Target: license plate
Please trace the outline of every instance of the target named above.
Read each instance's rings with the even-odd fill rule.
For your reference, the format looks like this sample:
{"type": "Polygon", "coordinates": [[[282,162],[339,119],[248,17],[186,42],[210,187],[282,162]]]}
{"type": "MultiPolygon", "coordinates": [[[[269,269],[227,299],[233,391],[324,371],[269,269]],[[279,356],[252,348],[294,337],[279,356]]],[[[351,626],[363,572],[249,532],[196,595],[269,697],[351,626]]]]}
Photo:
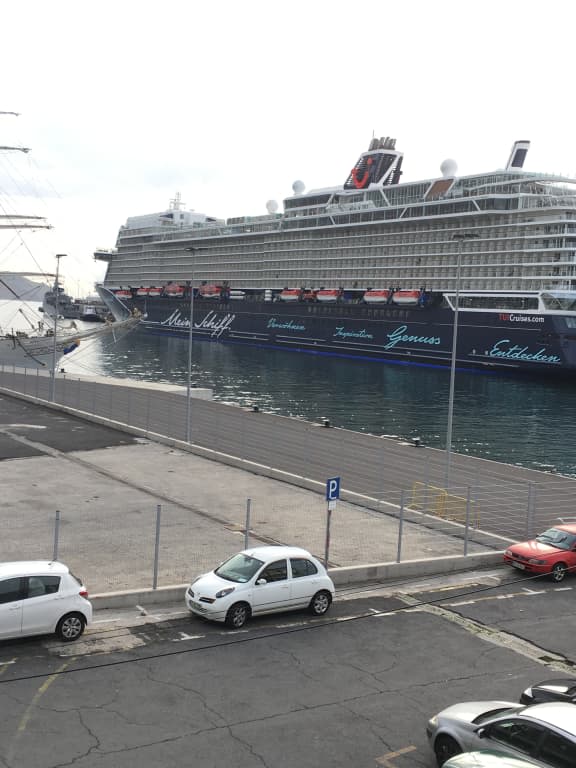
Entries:
{"type": "Polygon", "coordinates": [[[512,561],[512,566],[516,568],[521,570],[525,570],[525,565],[522,563],[516,561],[512,561]]]}

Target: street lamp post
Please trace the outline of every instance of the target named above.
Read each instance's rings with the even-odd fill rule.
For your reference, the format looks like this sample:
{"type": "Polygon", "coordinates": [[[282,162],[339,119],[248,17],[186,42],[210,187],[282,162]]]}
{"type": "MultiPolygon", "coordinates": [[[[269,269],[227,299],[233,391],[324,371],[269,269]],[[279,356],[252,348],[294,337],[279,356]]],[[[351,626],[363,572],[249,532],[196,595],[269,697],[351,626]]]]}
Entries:
{"type": "Polygon", "coordinates": [[[60,259],[67,255],[65,254],[57,254],[56,257],[57,263],[55,279],[55,290],[54,317],[53,338],[52,361],[52,365],[50,385],[50,401],[55,402],[55,390],[57,351],[57,342],[58,314],[59,304],[58,300],[59,296],[59,269],[60,259]]]}
{"type": "Polygon", "coordinates": [[[454,307],[454,316],[451,361],[448,412],[446,447],[445,488],[448,489],[450,480],[452,436],[455,381],[457,350],[458,330],[460,285],[461,277],[461,262],[462,258],[463,242],[468,239],[479,238],[478,234],[465,232],[453,235],[453,239],[458,241],[458,249],[456,279],[456,289],[454,307]]]}
{"type": "MultiPolygon", "coordinates": [[[[186,442],[190,444],[191,438],[191,393],[192,363],[193,335],[194,290],[194,271],[192,268],[191,275],[191,279],[189,282],[190,297],[189,308],[189,322],[188,345],[187,382],[186,420],[186,442]]],[[[193,258],[198,249],[194,247],[184,249],[191,253],[193,258]]]]}

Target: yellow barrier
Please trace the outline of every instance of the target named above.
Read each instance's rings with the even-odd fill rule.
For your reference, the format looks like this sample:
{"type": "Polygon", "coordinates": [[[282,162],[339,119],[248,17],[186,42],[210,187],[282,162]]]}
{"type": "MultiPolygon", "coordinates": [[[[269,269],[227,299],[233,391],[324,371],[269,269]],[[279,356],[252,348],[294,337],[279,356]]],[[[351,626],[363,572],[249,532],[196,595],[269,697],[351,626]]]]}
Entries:
{"type": "MultiPolygon", "coordinates": [[[[442,519],[465,524],[467,511],[467,498],[448,493],[446,489],[429,485],[419,482],[415,482],[412,489],[412,495],[411,508],[434,515],[442,519]]],[[[475,527],[479,527],[480,520],[476,502],[471,500],[470,505],[469,524],[475,527]]]]}

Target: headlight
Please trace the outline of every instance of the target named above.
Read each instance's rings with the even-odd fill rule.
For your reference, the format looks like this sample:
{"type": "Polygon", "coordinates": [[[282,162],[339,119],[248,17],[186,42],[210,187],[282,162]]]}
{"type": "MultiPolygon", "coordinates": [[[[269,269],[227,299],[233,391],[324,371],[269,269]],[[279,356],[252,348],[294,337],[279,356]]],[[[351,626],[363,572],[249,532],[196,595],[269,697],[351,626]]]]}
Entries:
{"type": "Polygon", "coordinates": [[[217,598],[221,598],[226,596],[232,593],[235,589],[234,587],[230,587],[222,590],[216,593],[215,597],[217,598]]]}
{"type": "Polygon", "coordinates": [[[437,716],[435,716],[430,719],[428,723],[428,727],[431,729],[436,729],[438,725],[438,721],[437,716]]]}
{"type": "Polygon", "coordinates": [[[533,698],[532,690],[531,686],[524,691],[523,695],[529,698],[533,698]]]}
{"type": "Polygon", "coordinates": [[[505,553],[505,557],[512,557],[512,552],[510,550],[506,550],[505,553]]]}
{"type": "Polygon", "coordinates": [[[543,560],[534,558],[530,558],[528,561],[529,564],[545,565],[547,561],[543,560]]]}

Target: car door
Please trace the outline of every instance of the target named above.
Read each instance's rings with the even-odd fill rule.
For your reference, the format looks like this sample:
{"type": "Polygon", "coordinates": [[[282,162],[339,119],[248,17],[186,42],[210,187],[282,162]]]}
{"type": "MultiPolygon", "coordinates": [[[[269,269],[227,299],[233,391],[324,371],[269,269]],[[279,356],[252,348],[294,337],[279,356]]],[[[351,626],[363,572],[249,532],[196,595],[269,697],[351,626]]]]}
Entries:
{"type": "Polygon", "coordinates": [[[492,748],[498,751],[502,751],[515,757],[534,758],[546,733],[545,729],[541,725],[519,718],[508,718],[491,724],[484,728],[479,729],[476,735],[474,749],[488,749],[492,748]]]}
{"type": "Polygon", "coordinates": [[[288,564],[286,558],[270,563],[262,569],[255,579],[252,601],[252,610],[253,614],[282,610],[290,607],[290,587],[288,577],[288,564]],[[264,579],[266,583],[259,583],[264,579]]]}
{"type": "Polygon", "coordinates": [[[304,607],[309,604],[311,599],[318,590],[322,588],[321,576],[315,564],[307,558],[290,558],[291,574],[291,601],[294,607],[304,607]]]}
{"type": "Polygon", "coordinates": [[[22,626],[23,584],[24,580],[20,577],[13,577],[0,580],[0,638],[20,637],[22,626]]]}
{"type": "Polygon", "coordinates": [[[35,575],[25,578],[25,598],[23,603],[22,624],[22,635],[29,635],[53,632],[58,621],[65,612],[65,602],[60,592],[61,577],[53,575],[35,575]]]}

